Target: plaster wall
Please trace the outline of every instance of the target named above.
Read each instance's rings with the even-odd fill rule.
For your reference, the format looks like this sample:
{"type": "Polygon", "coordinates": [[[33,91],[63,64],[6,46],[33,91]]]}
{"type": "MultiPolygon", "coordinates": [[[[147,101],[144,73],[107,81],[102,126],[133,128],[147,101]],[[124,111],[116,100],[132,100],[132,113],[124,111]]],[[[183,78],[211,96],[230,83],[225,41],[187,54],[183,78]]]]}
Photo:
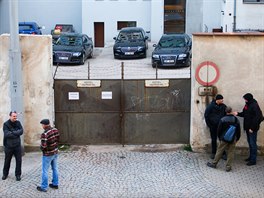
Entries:
{"type": "MultiPolygon", "coordinates": [[[[20,35],[20,41],[23,82],[23,96],[24,112],[18,116],[23,116],[24,124],[23,122],[24,132],[24,146],[39,146],[40,142],[38,141],[43,130],[39,123],[42,118],[47,118],[54,122],[54,101],[52,69],[52,40],[51,36],[47,35],[44,36],[20,35]]],[[[10,81],[9,56],[9,34],[4,34],[0,36],[0,107],[0,146],[3,146],[3,132],[2,128],[5,121],[9,119],[9,114],[11,106],[10,81]]]]}
{"type": "MultiPolygon", "coordinates": [[[[215,63],[219,69],[220,76],[218,81],[213,85],[217,87],[218,93],[223,94],[225,104],[231,106],[234,111],[242,111],[245,103],[242,97],[245,93],[250,92],[254,95],[254,97],[258,102],[263,112],[264,112],[264,46],[264,34],[228,33],[197,33],[193,35],[193,54],[191,74],[192,83],[191,114],[191,144],[194,150],[205,149],[211,142],[208,128],[205,123],[204,117],[204,113],[206,106],[206,96],[198,96],[198,90],[201,85],[196,81],[195,74],[198,66],[205,61],[211,61],[215,63]]],[[[203,70],[201,69],[199,73],[200,78],[211,81],[216,77],[216,72],[208,70],[203,70]]],[[[262,149],[264,146],[264,123],[262,122],[258,135],[258,144],[262,149]]],[[[236,146],[240,147],[247,147],[246,134],[242,131],[241,139],[236,146]]],[[[243,118],[238,117],[241,123],[241,128],[243,125],[243,118]]],[[[209,101],[211,102],[212,98],[210,96],[209,101]]]]}
{"type": "Polygon", "coordinates": [[[109,43],[113,43],[113,37],[117,36],[118,32],[117,27],[117,21],[137,21],[137,27],[141,27],[145,29],[145,31],[150,31],[150,14],[151,16],[150,10],[151,6],[150,5],[151,1],[130,1],[126,0],[118,1],[98,1],[94,0],[88,1],[83,0],[82,13],[82,22],[83,20],[82,27],[83,33],[87,34],[94,39],[94,22],[104,22],[105,38],[105,44],[109,43]]]}

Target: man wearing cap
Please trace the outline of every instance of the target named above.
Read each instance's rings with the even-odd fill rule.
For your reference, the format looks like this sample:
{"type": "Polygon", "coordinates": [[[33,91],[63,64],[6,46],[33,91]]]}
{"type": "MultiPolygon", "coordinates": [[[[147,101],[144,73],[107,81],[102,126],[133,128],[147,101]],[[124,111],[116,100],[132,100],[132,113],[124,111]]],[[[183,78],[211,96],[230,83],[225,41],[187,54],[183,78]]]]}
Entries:
{"type": "MultiPolygon", "coordinates": [[[[220,94],[217,94],[215,98],[207,107],[204,114],[205,121],[210,130],[211,141],[211,145],[212,149],[211,159],[214,159],[216,153],[217,147],[217,130],[220,119],[226,115],[225,111],[226,107],[226,106],[223,102],[224,97],[220,94]]],[[[223,158],[226,159],[226,157],[225,152],[223,158]]]]}
{"type": "Polygon", "coordinates": [[[58,165],[57,167],[58,153],[59,133],[57,129],[50,126],[50,122],[48,119],[44,119],[40,121],[44,130],[44,131],[41,135],[41,141],[40,150],[41,148],[43,154],[42,159],[42,179],[41,186],[37,186],[37,190],[43,192],[47,192],[48,186],[53,189],[58,189],[58,165]],[[48,172],[50,165],[52,169],[52,183],[48,184],[48,172]]]}
{"type": "Polygon", "coordinates": [[[246,132],[247,136],[247,140],[249,147],[249,157],[244,161],[246,161],[248,166],[256,165],[257,155],[257,133],[260,127],[260,124],[263,120],[263,115],[261,110],[257,102],[251,93],[246,93],[243,97],[245,101],[245,105],[242,111],[243,112],[234,112],[234,115],[236,115],[244,118],[244,122],[243,127],[246,132]]]}

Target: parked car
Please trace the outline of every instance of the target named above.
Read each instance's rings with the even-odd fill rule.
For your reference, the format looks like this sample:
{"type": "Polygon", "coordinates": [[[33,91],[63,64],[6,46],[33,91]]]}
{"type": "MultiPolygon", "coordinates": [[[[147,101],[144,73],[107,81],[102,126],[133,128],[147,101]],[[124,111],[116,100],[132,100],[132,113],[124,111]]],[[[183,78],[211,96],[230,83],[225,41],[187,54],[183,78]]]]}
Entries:
{"type": "Polygon", "coordinates": [[[76,33],[76,32],[72,24],[56,24],[54,29],[52,31],[51,29],[52,40],[53,38],[53,43],[57,41],[60,35],[60,34],[65,33],[76,33]]]}
{"type": "Polygon", "coordinates": [[[148,36],[146,36],[146,33],[143,28],[137,27],[126,27],[121,29],[117,37],[114,37],[115,43],[113,47],[113,50],[114,58],[145,58],[147,53],[148,45],[148,36]]]}
{"type": "Polygon", "coordinates": [[[55,44],[53,44],[53,62],[54,64],[59,63],[71,63],[84,64],[84,63],[87,58],[91,58],[93,55],[93,43],[92,38],[88,37],[86,34],[72,33],[62,33],[59,38],[55,44]]]}
{"type": "Polygon", "coordinates": [[[152,66],[153,68],[158,67],[187,67],[191,65],[191,58],[192,54],[191,52],[192,42],[190,36],[184,33],[182,34],[164,34],[160,39],[158,43],[159,44],[155,44],[152,46],[156,48],[154,50],[152,53],[152,66]]]}
{"type": "Polygon", "coordinates": [[[44,27],[40,27],[36,22],[19,22],[19,34],[31,34],[42,35],[41,29],[44,29],[44,27]]]}

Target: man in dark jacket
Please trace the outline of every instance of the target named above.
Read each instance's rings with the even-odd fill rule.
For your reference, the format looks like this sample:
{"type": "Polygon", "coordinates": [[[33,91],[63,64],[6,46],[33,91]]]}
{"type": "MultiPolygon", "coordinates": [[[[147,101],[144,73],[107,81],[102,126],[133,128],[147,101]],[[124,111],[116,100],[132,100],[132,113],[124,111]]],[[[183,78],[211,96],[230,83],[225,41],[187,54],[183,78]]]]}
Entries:
{"type": "Polygon", "coordinates": [[[3,126],[4,137],[3,141],[5,156],[5,160],[4,164],[2,180],[4,180],[8,177],[10,166],[11,160],[13,155],[15,156],[16,164],[15,172],[16,180],[19,181],[21,180],[21,175],[22,155],[21,142],[20,137],[23,133],[23,128],[21,124],[17,119],[17,114],[14,110],[14,112],[10,112],[9,115],[10,116],[9,120],[4,123],[3,126]]]}
{"type": "Polygon", "coordinates": [[[222,155],[226,148],[227,152],[227,154],[226,171],[229,172],[230,171],[232,166],[231,165],[234,157],[234,153],[236,142],[240,139],[241,133],[240,125],[239,121],[232,113],[232,108],[230,107],[226,107],[226,113],[227,115],[222,118],[221,119],[218,126],[217,132],[220,142],[220,143],[217,149],[217,152],[214,159],[212,163],[208,162],[207,165],[208,166],[214,168],[216,168],[216,166],[222,156],[222,155]],[[235,136],[232,142],[226,142],[223,137],[228,129],[231,125],[235,126],[236,127],[235,136]]]}
{"type": "Polygon", "coordinates": [[[212,153],[211,158],[214,159],[215,153],[216,155],[217,145],[217,128],[220,120],[225,114],[226,105],[223,103],[223,99],[224,99],[222,95],[218,94],[217,96],[216,94],[215,100],[212,101],[207,107],[204,114],[205,119],[206,123],[210,130],[211,142],[212,149],[212,153]]]}
{"type": "Polygon", "coordinates": [[[260,127],[260,123],[262,122],[263,118],[262,112],[257,102],[253,97],[252,93],[248,93],[243,96],[243,97],[245,101],[245,105],[242,112],[237,113],[237,111],[233,114],[244,118],[244,122],[243,126],[245,131],[246,131],[248,144],[249,146],[249,157],[244,161],[247,161],[247,166],[256,165],[257,155],[257,133],[260,127]]]}

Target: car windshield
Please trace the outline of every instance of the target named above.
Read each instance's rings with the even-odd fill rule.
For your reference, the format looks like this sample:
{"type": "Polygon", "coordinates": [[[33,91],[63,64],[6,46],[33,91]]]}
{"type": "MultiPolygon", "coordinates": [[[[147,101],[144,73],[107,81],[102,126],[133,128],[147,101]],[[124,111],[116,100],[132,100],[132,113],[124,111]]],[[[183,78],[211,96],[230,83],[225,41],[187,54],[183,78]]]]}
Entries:
{"type": "Polygon", "coordinates": [[[163,37],[159,42],[159,46],[163,48],[172,48],[183,47],[185,46],[185,42],[184,38],[176,37],[163,37]]]}
{"type": "Polygon", "coordinates": [[[66,45],[81,46],[82,44],[82,37],[76,36],[60,36],[60,37],[57,42],[58,45],[66,45]]]}
{"type": "Polygon", "coordinates": [[[117,39],[122,41],[131,40],[142,40],[143,38],[143,36],[141,32],[120,32],[117,39]]]}
{"type": "Polygon", "coordinates": [[[19,25],[19,29],[22,30],[31,30],[34,28],[30,25],[19,25]]]}

